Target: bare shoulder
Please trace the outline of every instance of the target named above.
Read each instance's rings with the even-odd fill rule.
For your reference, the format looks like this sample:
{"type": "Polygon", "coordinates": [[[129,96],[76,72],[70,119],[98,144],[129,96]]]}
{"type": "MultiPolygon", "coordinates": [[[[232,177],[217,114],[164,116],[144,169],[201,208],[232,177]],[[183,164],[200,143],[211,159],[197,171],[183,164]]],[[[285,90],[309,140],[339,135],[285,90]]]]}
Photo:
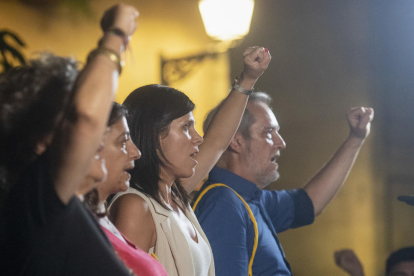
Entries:
{"type": "Polygon", "coordinates": [[[111,220],[115,223],[118,219],[125,218],[125,217],[130,218],[134,220],[147,219],[153,219],[147,202],[139,195],[130,193],[131,194],[126,194],[121,196],[115,200],[112,204],[110,208],[110,214],[111,220]]]}
{"type": "Polygon", "coordinates": [[[110,209],[110,219],[114,224],[127,238],[144,251],[148,252],[150,248],[154,246],[156,238],[156,230],[154,220],[153,218],[147,202],[140,196],[136,194],[125,194],[115,200],[110,209]]]}

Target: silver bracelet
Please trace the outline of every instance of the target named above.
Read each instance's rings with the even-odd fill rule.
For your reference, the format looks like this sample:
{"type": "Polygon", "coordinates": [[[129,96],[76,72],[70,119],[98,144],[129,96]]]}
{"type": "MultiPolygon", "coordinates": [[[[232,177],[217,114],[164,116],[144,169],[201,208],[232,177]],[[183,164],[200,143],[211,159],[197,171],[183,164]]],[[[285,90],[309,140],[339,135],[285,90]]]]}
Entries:
{"type": "Polygon", "coordinates": [[[245,95],[250,96],[254,91],[254,87],[251,88],[253,89],[248,90],[244,88],[238,84],[238,78],[236,78],[233,83],[232,88],[245,95]]]}

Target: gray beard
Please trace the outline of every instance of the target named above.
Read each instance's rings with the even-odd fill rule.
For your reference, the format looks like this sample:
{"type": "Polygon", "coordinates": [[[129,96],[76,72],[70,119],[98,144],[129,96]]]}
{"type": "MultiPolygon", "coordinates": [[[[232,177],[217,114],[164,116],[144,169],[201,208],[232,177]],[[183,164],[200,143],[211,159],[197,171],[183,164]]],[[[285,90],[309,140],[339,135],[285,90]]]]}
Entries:
{"type": "Polygon", "coordinates": [[[258,185],[260,189],[262,189],[278,179],[279,179],[279,172],[276,172],[275,175],[272,171],[272,173],[265,171],[267,172],[256,172],[255,176],[256,182],[258,185]]]}
{"type": "MultiPolygon", "coordinates": [[[[274,172],[267,169],[264,171],[259,171],[256,167],[256,163],[252,162],[254,163],[250,163],[251,169],[253,170],[255,178],[255,184],[261,189],[265,188],[267,186],[278,179],[279,179],[279,175],[280,176],[278,171],[274,172]]],[[[247,144],[247,153],[248,159],[252,160],[251,159],[252,151],[251,153],[250,141],[248,141],[247,144]]]]}

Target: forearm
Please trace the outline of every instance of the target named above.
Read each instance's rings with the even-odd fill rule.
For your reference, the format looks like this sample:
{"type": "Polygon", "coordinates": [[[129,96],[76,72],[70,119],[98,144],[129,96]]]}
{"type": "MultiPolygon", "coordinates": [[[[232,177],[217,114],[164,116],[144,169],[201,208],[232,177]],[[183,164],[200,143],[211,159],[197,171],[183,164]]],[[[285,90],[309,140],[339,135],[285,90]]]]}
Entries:
{"type": "MultiPolygon", "coordinates": [[[[204,138],[204,145],[208,145],[217,149],[223,151],[227,148],[239,125],[248,100],[248,96],[241,93],[234,89],[230,93],[222,103],[219,109],[211,122],[209,127],[206,132],[204,138]]],[[[238,84],[245,89],[252,89],[257,79],[244,78],[238,84]]]]}
{"type": "MultiPolygon", "coordinates": [[[[204,136],[204,142],[199,147],[199,152],[195,157],[198,163],[195,173],[191,178],[181,179],[181,183],[188,193],[192,192],[208,173],[217,162],[230,143],[239,126],[240,122],[248,100],[248,96],[234,89],[233,89],[225,100],[221,104],[218,110],[208,128],[204,136]]],[[[239,86],[246,90],[251,90],[257,80],[267,68],[270,61],[271,57],[267,50],[261,47],[250,47],[243,52],[244,68],[241,78],[238,82],[239,86]]]]}
{"type": "MultiPolygon", "coordinates": [[[[75,88],[75,97],[74,101],[77,112],[80,118],[80,123],[88,123],[92,127],[97,127],[101,130],[105,129],[108,114],[117,88],[119,74],[117,65],[114,61],[110,60],[108,56],[102,54],[98,54],[90,60],[87,63],[78,78],[75,88]]],[[[124,49],[123,40],[118,36],[111,34],[106,34],[103,39],[100,46],[111,50],[121,55],[124,49]]]]}
{"type": "MultiPolygon", "coordinates": [[[[187,192],[190,193],[196,188],[217,162],[223,153],[227,148],[239,125],[248,100],[248,96],[243,94],[233,88],[226,99],[221,103],[220,107],[209,126],[205,134],[203,144],[199,146],[199,152],[196,157],[198,164],[194,175],[190,178],[181,179],[181,183],[187,192]]],[[[248,89],[252,88],[256,80],[248,79],[239,83],[243,88],[248,89]]]]}
{"type": "MultiPolygon", "coordinates": [[[[74,104],[77,114],[77,119],[71,129],[69,143],[65,149],[64,158],[61,168],[55,178],[56,191],[63,202],[67,202],[76,190],[79,184],[83,179],[89,167],[91,161],[102,139],[102,136],[106,128],[107,120],[115,92],[116,92],[118,79],[118,68],[116,64],[106,56],[102,54],[98,54],[87,63],[77,79],[74,90],[74,104]]],[[[120,53],[123,47],[122,40],[114,35],[105,36],[102,46],[120,53]]]]}
{"type": "Polygon", "coordinates": [[[315,215],[319,215],[339,190],[347,178],[351,169],[364,142],[364,140],[350,135],[347,139],[334,155],[328,163],[306,184],[304,188],[313,202],[315,215]]]}

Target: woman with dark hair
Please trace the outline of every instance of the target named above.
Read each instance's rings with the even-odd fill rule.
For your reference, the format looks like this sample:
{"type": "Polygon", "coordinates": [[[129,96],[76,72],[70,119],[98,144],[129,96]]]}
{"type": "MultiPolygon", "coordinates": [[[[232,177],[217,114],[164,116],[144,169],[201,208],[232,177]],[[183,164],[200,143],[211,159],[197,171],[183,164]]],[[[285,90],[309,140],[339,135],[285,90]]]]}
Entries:
{"type": "MultiPolygon", "coordinates": [[[[0,271],[8,275],[128,275],[128,271],[115,255],[108,241],[97,224],[75,195],[80,183],[84,180],[102,139],[120,71],[120,56],[126,46],[129,36],[135,32],[135,19],[139,13],[131,6],[120,4],[108,10],[105,14],[101,23],[104,34],[97,49],[92,51],[82,72],[77,77],[77,64],[72,60],[46,54],[24,66],[16,68],[0,77],[0,144],[2,176],[3,186],[9,189],[1,215],[0,255],[2,256],[0,271]]],[[[94,183],[99,181],[102,175],[92,175],[90,180],[94,183]]],[[[95,159],[96,163],[103,162],[95,159]]]]}
{"type": "MultiPolygon", "coordinates": [[[[128,171],[134,168],[134,160],[141,158],[141,153],[131,140],[128,126],[125,118],[127,111],[125,107],[117,103],[113,103],[107,126],[107,130],[104,136],[104,146],[99,155],[105,160],[105,165],[107,172],[106,179],[84,196],[85,201],[96,216],[101,227],[107,236],[117,254],[128,268],[132,270],[134,274],[138,275],[155,276],[167,276],[166,271],[158,261],[147,253],[137,247],[124,236],[112,223],[108,218],[105,201],[110,195],[122,191],[126,191],[129,187],[129,182],[130,176],[128,171]]],[[[91,187],[89,176],[85,178],[83,187],[87,186],[91,187]]],[[[78,193],[82,196],[82,190],[78,193]]]]}
{"type": "Polygon", "coordinates": [[[270,62],[270,55],[266,49],[259,47],[250,47],[244,53],[244,71],[228,96],[223,102],[221,107],[203,139],[195,130],[193,113],[194,105],[185,94],[173,88],[159,85],[149,85],[137,89],[128,96],[124,103],[130,113],[128,119],[132,140],[142,152],[142,157],[135,161],[135,167],[131,173],[131,180],[134,188],[116,196],[110,210],[114,224],[135,244],[147,252],[154,252],[170,276],[178,275],[192,276],[214,275],[214,264],[211,250],[207,239],[191,209],[188,196],[209,172],[228,145],[238,126],[248,98],[256,81],[265,70],[270,62]]]}

